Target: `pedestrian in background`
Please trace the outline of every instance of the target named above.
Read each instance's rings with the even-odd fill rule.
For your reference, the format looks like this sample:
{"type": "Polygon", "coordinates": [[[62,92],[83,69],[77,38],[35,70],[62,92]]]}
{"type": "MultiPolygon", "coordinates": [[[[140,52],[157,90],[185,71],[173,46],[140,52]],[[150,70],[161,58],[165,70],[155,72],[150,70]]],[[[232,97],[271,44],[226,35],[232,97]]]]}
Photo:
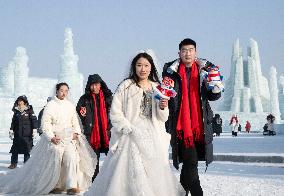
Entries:
{"type": "Polygon", "coordinates": [[[214,118],[213,119],[212,125],[213,127],[213,132],[217,135],[215,136],[220,136],[220,133],[222,133],[222,117],[221,119],[220,114],[215,114],[214,118]]]}
{"type": "Polygon", "coordinates": [[[35,114],[34,113],[32,105],[29,105],[28,98],[24,95],[17,97],[12,110],[14,112],[9,133],[9,137],[13,140],[13,144],[11,148],[10,153],[12,153],[11,160],[11,165],[7,168],[12,169],[13,169],[17,167],[18,159],[18,154],[24,154],[24,164],[30,157],[30,152],[33,146],[33,137],[35,137],[37,133],[37,118],[35,114]]]}
{"type": "Polygon", "coordinates": [[[251,125],[249,121],[246,121],[246,123],[245,128],[247,133],[249,133],[251,128],[251,125]]]}

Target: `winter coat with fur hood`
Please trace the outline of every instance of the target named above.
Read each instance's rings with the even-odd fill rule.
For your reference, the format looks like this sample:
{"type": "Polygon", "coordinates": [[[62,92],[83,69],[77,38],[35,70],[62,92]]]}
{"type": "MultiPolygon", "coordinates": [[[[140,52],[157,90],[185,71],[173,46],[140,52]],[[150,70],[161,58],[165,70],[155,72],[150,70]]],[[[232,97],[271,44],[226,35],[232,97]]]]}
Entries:
{"type": "Polygon", "coordinates": [[[37,118],[35,114],[34,113],[33,108],[28,102],[27,98],[24,96],[20,96],[16,101],[12,110],[13,110],[14,114],[12,120],[10,130],[13,130],[14,134],[13,144],[11,148],[10,153],[12,153],[25,154],[30,152],[33,146],[33,129],[37,129],[37,118]],[[17,103],[19,99],[24,100],[25,104],[26,103],[27,107],[22,111],[18,108],[17,103]]]}

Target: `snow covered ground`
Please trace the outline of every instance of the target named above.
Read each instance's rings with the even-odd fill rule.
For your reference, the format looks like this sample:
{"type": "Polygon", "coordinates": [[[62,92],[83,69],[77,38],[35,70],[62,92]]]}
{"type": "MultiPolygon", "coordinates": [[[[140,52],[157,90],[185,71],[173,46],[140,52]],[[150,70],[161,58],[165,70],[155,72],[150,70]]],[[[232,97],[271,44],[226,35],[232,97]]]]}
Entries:
{"type": "MultiPolygon", "coordinates": [[[[220,162],[216,161],[210,164],[206,172],[205,171],[205,163],[199,163],[199,170],[201,183],[205,196],[268,196],[272,195],[279,196],[284,195],[284,163],[266,163],[252,162],[248,163],[240,162],[220,162]]],[[[270,137],[259,134],[247,134],[243,133],[235,138],[231,137],[229,133],[225,133],[218,138],[214,138],[214,150],[215,154],[239,154],[246,156],[262,154],[264,156],[270,156],[271,154],[283,156],[284,152],[284,136],[281,135],[270,137]]],[[[0,137],[0,175],[7,172],[10,161],[10,154],[8,153],[11,145],[11,142],[6,139],[0,137]]],[[[172,167],[172,170],[176,175],[179,179],[179,172],[172,167]]],[[[23,159],[23,155],[20,155],[20,166],[23,159]]],[[[103,163],[103,156],[101,162],[103,163]]]]}
{"type": "Polygon", "coordinates": [[[232,138],[231,133],[222,133],[221,137],[214,137],[214,152],[221,153],[267,153],[278,153],[283,154],[284,152],[284,135],[269,136],[265,136],[260,133],[245,133],[241,132],[243,133],[239,133],[237,137],[233,137],[232,138]]]}

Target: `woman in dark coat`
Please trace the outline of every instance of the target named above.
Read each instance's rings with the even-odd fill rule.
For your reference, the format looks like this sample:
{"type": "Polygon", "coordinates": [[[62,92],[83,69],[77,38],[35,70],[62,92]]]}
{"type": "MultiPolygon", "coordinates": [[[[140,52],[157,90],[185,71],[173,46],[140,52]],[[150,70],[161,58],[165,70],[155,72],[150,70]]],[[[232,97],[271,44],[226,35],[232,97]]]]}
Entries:
{"type": "Polygon", "coordinates": [[[29,105],[27,98],[25,95],[18,97],[14,104],[14,106],[12,110],[14,113],[12,120],[10,131],[10,138],[13,139],[13,144],[11,148],[10,153],[12,153],[11,160],[11,165],[7,168],[12,169],[13,169],[17,167],[18,159],[18,154],[24,154],[24,163],[28,160],[30,156],[30,152],[33,146],[33,129],[37,129],[37,118],[35,114],[31,105],[29,105]]]}
{"type": "Polygon", "coordinates": [[[213,132],[216,133],[216,136],[220,136],[220,133],[222,133],[222,119],[219,114],[215,114],[215,116],[214,116],[212,124],[213,128],[213,132]]]}

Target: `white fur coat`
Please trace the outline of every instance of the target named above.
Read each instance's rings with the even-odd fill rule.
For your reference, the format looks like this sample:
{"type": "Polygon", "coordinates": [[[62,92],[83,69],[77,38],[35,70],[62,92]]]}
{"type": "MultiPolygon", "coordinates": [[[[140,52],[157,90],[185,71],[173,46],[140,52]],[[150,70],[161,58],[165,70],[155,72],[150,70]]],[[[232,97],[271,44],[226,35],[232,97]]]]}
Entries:
{"type": "MultiPolygon", "coordinates": [[[[62,100],[58,99],[56,96],[49,102],[48,102],[44,110],[42,120],[42,124],[41,122],[43,132],[47,135],[50,140],[55,136],[55,134],[59,135],[63,135],[60,133],[64,132],[64,129],[72,128],[73,133],[76,133],[81,134],[81,131],[80,126],[75,107],[70,101],[66,100],[67,99],[62,100]]],[[[71,132],[70,135],[71,137],[71,132]]]]}
{"type": "MultiPolygon", "coordinates": [[[[121,138],[123,129],[131,129],[131,131],[135,130],[138,118],[140,111],[141,101],[143,97],[143,90],[136,85],[133,81],[129,79],[122,82],[119,86],[113,98],[110,114],[110,118],[113,126],[112,131],[111,129],[112,137],[110,143],[110,150],[115,151],[118,146],[119,141],[121,138]]],[[[167,135],[164,137],[170,137],[166,132],[165,127],[165,123],[168,118],[169,112],[168,107],[163,110],[160,109],[158,100],[152,99],[152,121],[155,129],[161,131],[161,133],[167,135]]],[[[151,82],[153,88],[159,84],[151,82]]]]}

